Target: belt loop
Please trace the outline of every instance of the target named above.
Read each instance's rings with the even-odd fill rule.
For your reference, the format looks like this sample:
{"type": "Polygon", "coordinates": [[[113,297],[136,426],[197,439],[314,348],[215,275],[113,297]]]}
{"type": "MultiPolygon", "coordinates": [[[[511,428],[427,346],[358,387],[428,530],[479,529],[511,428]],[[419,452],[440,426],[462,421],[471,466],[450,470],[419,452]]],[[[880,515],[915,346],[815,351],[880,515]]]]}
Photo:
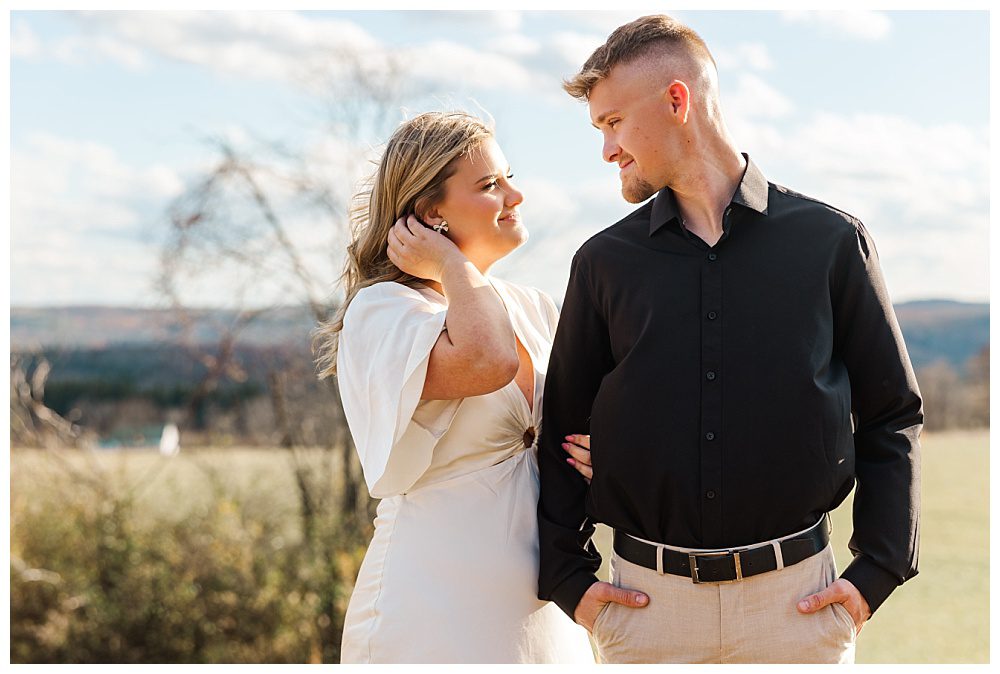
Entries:
{"type": "Polygon", "coordinates": [[[659,575],[664,575],[663,561],[664,555],[664,546],[660,545],[656,545],[656,570],[659,575]]]}
{"type": "Polygon", "coordinates": [[[774,550],[775,557],[776,563],[776,570],[780,570],[784,568],[783,557],[780,542],[776,541],[772,541],[771,544],[774,550]]]}

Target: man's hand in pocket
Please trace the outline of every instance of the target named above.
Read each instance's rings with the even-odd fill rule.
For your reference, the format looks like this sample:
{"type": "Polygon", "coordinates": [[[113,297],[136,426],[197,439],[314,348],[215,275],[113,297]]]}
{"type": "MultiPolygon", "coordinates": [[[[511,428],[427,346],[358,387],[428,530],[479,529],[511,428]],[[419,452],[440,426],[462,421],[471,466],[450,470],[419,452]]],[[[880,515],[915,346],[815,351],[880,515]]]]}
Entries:
{"type": "Polygon", "coordinates": [[[590,586],[581,599],[574,613],[574,619],[592,633],[597,616],[608,603],[617,603],[632,608],[642,608],[648,604],[648,596],[641,592],[617,587],[607,582],[596,582],[590,586]]]}

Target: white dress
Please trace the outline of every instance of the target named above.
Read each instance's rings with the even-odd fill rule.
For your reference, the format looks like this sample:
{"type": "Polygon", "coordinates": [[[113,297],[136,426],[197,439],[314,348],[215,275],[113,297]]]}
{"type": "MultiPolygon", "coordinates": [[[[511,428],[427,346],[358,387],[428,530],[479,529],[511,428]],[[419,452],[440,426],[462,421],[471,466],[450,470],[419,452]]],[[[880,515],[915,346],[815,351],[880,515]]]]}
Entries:
{"type": "Polygon", "coordinates": [[[420,401],[431,350],[445,326],[446,298],[429,288],[413,289],[390,281],[361,289],[348,308],[340,337],[337,367],[343,406],[372,496],[379,498],[374,537],[364,558],[345,618],[341,663],[594,663],[587,633],[554,604],[537,599],[538,549],[536,509],[538,496],[537,440],[525,447],[526,430],[539,434],[544,377],[557,320],[557,308],[546,294],[495,279],[490,279],[503,300],[516,333],[535,366],[533,410],[514,381],[491,394],[447,401],[420,401]]]}

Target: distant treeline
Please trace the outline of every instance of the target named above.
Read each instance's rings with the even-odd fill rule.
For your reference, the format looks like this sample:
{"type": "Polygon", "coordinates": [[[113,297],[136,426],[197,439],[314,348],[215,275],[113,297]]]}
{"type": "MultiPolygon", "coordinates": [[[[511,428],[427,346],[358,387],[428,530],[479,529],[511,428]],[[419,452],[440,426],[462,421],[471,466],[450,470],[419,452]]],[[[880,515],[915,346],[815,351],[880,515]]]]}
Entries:
{"type": "MultiPolygon", "coordinates": [[[[176,344],[181,333],[177,316],[166,310],[101,307],[23,308],[11,307],[11,343],[14,351],[24,351],[42,346],[50,351],[61,348],[70,360],[54,367],[53,376],[63,376],[59,370],[76,365],[112,368],[119,359],[126,364],[138,357],[151,364],[166,361],[175,366],[188,367],[186,362],[170,357],[174,352],[169,345],[176,344]],[[86,349],[79,358],[73,349],[86,349]]],[[[922,300],[901,303],[894,306],[914,367],[920,369],[942,359],[959,370],[989,342],[989,304],[943,300],[922,300]]],[[[258,316],[241,331],[238,343],[255,347],[281,347],[287,344],[306,345],[308,332],[316,322],[307,306],[276,307],[258,316]]],[[[236,321],[236,313],[219,309],[191,310],[191,339],[200,344],[217,343],[227,327],[236,321]]]]}
{"type": "Polygon", "coordinates": [[[980,428],[989,427],[989,345],[968,360],[960,369],[943,359],[918,369],[916,375],[924,402],[925,430],[939,430],[955,428],[980,428]]]}
{"type": "MultiPolygon", "coordinates": [[[[122,401],[128,399],[146,399],[160,407],[181,407],[190,399],[208,372],[202,351],[195,352],[176,344],[131,344],[100,348],[72,349],[47,349],[31,354],[28,363],[45,358],[52,365],[52,372],[47,381],[44,398],[46,405],[63,416],[68,416],[76,404],[82,401],[122,401]]],[[[241,346],[236,348],[235,358],[246,374],[246,381],[223,380],[204,395],[212,402],[226,407],[265,393],[268,368],[288,366],[292,348],[241,346]]]]}
{"type": "Polygon", "coordinates": [[[46,349],[19,356],[30,381],[33,370],[42,362],[51,367],[41,397],[46,407],[97,438],[128,435],[128,431],[170,421],[180,425],[187,443],[226,444],[234,443],[268,446],[282,443],[330,445],[343,435],[338,414],[330,414],[331,406],[339,405],[329,383],[317,381],[308,345],[236,346],[225,356],[207,345],[193,350],[177,344],[138,344],[96,349],[46,349]],[[216,366],[224,357],[226,365],[221,373],[216,366]]]}
{"type": "MultiPolygon", "coordinates": [[[[28,364],[46,358],[53,368],[44,389],[44,404],[74,424],[101,437],[125,434],[130,429],[172,421],[180,425],[188,438],[199,437],[209,443],[274,444],[279,437],[305,444],[326,445],[343,432],[330,409],[339,403],[329,384],[316,381],[310,350],[305,345],[261,346],[237,346],[230,356],[232,363],[225,377],[209,377],[212,352],[191,351],[175,344],[145,344],[96,349],[57,349],[38,352],[25,359],[28,364]]],[[[925,428],[929,430],[989,427],[989,353],[988,346],[958,367],[943,358],[915,370],[925,402],[925,428]]]]}
{"type": "MultiPolygon", "coordinates": [[[[191,398],[197,388],[195,384],[182,384],[171,386],[149,386],[138,383],[132,377],[119,375],[96,380],[81,380],[50,383],[47,388],[45,398],[46,405],[63,416],[69,416],[75,405],[84,400],[103,401],[122,401],[128,399],[145,399],[162,408],[181,407],[191,398]]],[[[264,393],[264,386],[256,382],[235,383],[231,382],[205,394],[208,402],[227,409],[264,393]]]]}

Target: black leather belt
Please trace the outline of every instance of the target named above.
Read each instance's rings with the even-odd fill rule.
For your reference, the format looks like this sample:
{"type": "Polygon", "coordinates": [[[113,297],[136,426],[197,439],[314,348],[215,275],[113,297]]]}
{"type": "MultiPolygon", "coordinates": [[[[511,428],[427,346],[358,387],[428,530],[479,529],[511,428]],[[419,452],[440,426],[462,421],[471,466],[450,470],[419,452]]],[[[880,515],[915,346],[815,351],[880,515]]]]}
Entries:
{"type": "MultiPolygon", "coordinates": [[[[616,553],[630,562],[659,572],[692,578],[693,583],[726,583],[775,570],[779,567],[774,547],[770,542],[748,547],[706,552],[683,552],[643,542],[616,530],[613,546],[616,553]]],[[[808,558],[824,549],[829,542],[831,527],[829,515],[827,514],[809,530],[777,541],[781,551],[782,567],[788,567],[808,558]]]]}

